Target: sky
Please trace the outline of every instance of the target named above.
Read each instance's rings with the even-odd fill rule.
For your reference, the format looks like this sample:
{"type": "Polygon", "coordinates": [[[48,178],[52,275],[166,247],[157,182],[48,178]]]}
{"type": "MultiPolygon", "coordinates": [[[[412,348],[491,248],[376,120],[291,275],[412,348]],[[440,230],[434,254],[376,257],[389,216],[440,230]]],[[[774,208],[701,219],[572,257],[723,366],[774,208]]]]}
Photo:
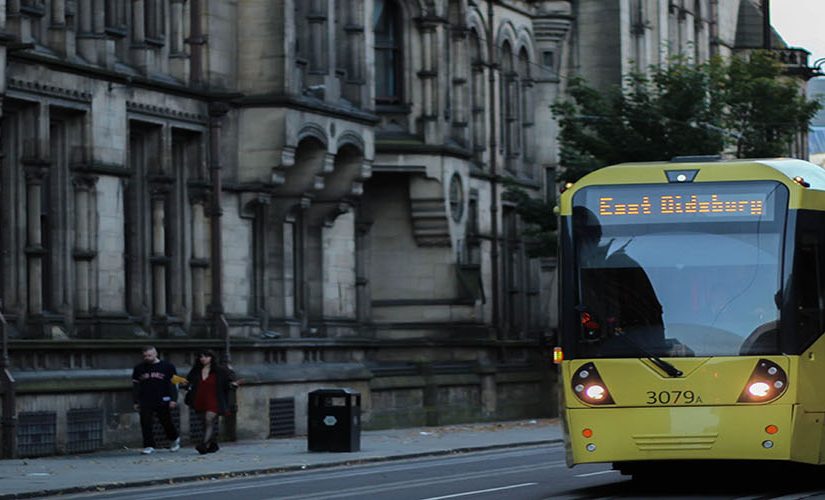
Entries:
{"type": "Polygon", "coordinates": [[[789,46],[804,48],[811,52],[808,63],[811,67],[816,59],[825,58],[825,0],[770,0],[770,21],[773,26],[789,46]]]}

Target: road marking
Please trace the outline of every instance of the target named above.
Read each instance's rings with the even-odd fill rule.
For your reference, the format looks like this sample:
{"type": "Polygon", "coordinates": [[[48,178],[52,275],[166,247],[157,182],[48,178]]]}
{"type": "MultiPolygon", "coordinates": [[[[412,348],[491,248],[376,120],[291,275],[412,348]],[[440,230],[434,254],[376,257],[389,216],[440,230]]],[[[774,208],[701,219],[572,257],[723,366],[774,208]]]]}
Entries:
{"type": "Polygon", "coordinates": [[[435,497],[431,497],[421,500],[440,500],[465,496],[486,493],[519,488],[536,485],[539,483],[533,482],[529,483],[524,483],[489,489],[472,491],[448,495],[435,497]]]}
{"type": "Polygon", "coordinates": [[[614,470],[604,470],[604,471],[582,474],[575,475],[574,477],[586,477],[605,474],[613,473],[617,473],[620,471],[614,470]]]}

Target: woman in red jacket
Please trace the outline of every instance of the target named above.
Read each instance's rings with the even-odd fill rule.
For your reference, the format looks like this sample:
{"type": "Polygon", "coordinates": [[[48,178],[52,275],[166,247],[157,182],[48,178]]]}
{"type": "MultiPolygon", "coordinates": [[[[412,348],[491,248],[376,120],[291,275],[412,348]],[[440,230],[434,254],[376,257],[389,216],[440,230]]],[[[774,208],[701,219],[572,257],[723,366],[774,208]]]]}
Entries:
{"type": "Polygon", "coordinates": [[[214,426],[218,415],[229,415],[230,411],[229,402],[229,392],[231,388],[238,385],[234,382],[234,375],[231,370],[219,364],[213,350],[203,350],[198,353],[193,367],[187,375],[188,387],[189,391],[185,399],[186,403],[204,418],[204,433],[202,442],[195,447],[202,454],[215,452],[219,449],[214,432],[214,426]]]}

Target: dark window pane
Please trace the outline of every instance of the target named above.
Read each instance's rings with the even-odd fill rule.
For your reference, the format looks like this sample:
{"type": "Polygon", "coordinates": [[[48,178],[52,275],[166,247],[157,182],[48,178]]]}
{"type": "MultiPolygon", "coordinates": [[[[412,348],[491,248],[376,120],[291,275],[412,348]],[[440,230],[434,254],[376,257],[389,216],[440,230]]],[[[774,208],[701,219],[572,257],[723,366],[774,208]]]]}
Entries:
{"type": "Polygon", "coordinates": [[[400,100],[400,89],[399,80],[401,59],[400,59],[399,12],[394,3],[383,0],[376,0],[374,5],[373,26],[375,36],[376,92],[376,99],[385,102],[394,102],[400,100]]]}

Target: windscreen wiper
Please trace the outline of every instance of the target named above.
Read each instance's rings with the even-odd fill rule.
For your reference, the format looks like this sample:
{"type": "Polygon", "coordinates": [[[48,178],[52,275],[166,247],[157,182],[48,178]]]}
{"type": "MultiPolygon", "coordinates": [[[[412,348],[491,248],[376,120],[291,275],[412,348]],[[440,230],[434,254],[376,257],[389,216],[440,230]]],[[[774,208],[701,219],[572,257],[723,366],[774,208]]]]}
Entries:
{"type": "Polygon", "coordinates": [[[671,377],[676,378],[683,376],[683,372],[670,363],[650,353],[641,345],[629,338],[622,331],[621,333],[617,332],[616,335],[639,351],[645,357],[671,377]]]}
{"type": "Polygon", "coordinates": [[[682,376],[683,372],[670,363],[656,356],[649,356],[646,358],[655,364],[673,378],[677,378],[682,376]]]}

